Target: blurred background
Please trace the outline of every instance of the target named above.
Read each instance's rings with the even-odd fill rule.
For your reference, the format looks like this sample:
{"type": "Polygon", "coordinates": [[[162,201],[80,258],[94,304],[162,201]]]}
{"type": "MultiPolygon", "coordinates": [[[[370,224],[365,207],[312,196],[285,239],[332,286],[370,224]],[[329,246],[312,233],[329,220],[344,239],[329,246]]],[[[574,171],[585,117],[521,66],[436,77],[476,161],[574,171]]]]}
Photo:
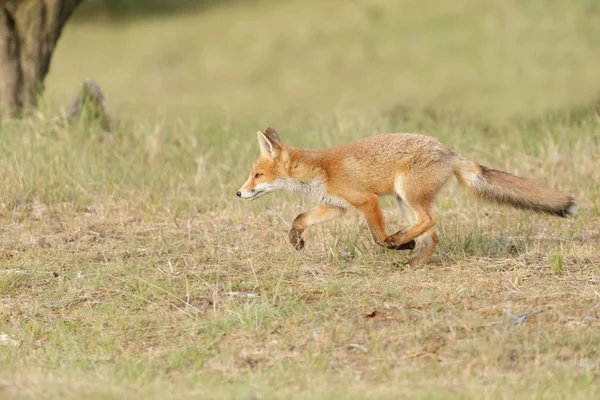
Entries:
{"type": "MultiPolygon", "coordinates": [[[[600,102],[600,2],[589,0],[234,0],[83,0],[65,25],[52,58],[36,118],[20,123],[4,122],[4,136],[0,150],[0,177],[10,199],[39,197],[49,203],[65,201],[80,204],[111,199],[137,199],[136,207],[160,202],[169,206],[231,208],[245,210],[271,203],[271,199],[243,206],[232,196],[244,180],[258,152],[255,130],[276,127],[285,143],[293,146],[324,147],[383,132],[419,132],[433,135],[461,153],[482,163],[564,188],[600,208],[599,183],[569,184],[573,176],[591,176],[599,155],[598,113],[600,102]],[[54,122],[88,77],[103,89],[115,130],[108,136],[83,120],[64,129],[54,122]]],[[[450,208],[458,206],[452,202],[440,206],[450,208]]]]}
{"type": "MultiPolygon", "coordinates": [[[[24,61],[54,45],[40,45],[31,37],[54,38],[39,26],[51,20],[47,6],[78,5],[59,38],[38,109],[0,120],[0,398],[83,399],[332,398],[540,398],[599,399],[600,325],[598,294],[600,223],[600,0],[81,0],[8,0],[0,0],[0,110],[11,81],[3,74],[13,63],[1,61],[10,48],[8,12],[17,4],[32,35],[22,35],[24,61]],[[374,243],[363,217],[357,211],[306,232],[307,248],[298,254],[289,244],[290,222],[315,204],[297,193],[276,193],[248,203],[235,196],[259,153],[256,130],[275,127],[286,145],[321,148],[384,132],[422,132],[433,136],[471,160],[558,188],[575,198],[581,214],[573,220],[543,216],[473,200],[453,181],[438,198],[433,209],[441,241],[429,267],[405,268],[408,255],[384,250],[374,243]],[[108,133],[90,111],[70,120],[60,115],[89,77],[102,88],[114,128],[108,133]]],[[[393,198],[380,200],[389,233],[404,227],[393,198]]]]}
{"type": "Polygon", "coordinates": [[[332,115],[346,109],[376,116],[402,107],[457,111],[497,122],[519,115],[533,115],[567,106],[590,103],[600,90],[600,3],[594,0],[452,0],[206,0],[85,0],[68,23],[58,44],[46,85],[45,101],[50,104],[66,104],[82,80],[91,76],[105,91],[113,109],[128,116],[143,113],[145,119],[169,116],[227,116],[236,119],[282,120],[304,115],[332,115]]]}

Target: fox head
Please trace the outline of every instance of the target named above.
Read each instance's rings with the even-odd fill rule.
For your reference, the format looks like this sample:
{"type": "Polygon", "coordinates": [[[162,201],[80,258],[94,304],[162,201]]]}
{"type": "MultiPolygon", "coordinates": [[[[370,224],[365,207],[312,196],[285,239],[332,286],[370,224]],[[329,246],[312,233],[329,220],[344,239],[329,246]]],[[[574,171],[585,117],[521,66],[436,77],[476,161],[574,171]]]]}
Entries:
{"type": "Polygon", "coordinates": [[[287,153],[276,131],[269,127],[265,132],[257,131],[257,137],[261,153],[258,159],[254,164],[251,170],[248,178],[242,187],[236,193],[238,197],[249,200],[254,200],[262,196],[271,192],[284,189],[285,185],[285,178],[290,175],[285,168],[287,153]]]}

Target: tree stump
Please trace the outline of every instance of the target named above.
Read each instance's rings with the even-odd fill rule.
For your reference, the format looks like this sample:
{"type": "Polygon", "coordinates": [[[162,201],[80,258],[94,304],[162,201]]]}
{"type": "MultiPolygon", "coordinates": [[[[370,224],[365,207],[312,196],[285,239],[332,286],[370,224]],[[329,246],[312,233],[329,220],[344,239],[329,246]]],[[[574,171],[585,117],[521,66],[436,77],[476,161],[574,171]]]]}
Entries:
{"type": "Polygon", "coordinates": [[[67,121],[71,121],[77,118],[87,120],[85,121],[99,120],[102,128],[107,133],[112,132],[112,123],[108,111],[104,94],[98,84],[89,78],[83,82],[80,89],[68,105],[65,116],[67,121]]]}
{"type": "Polygon", "coordinates": [[[63,28],[75,9],[84,0],[0,0],[0,117],[6,116],[13,117],[36,108],[38,98],[43,89],[43,82],[48,72],[52,55],[63,28]]]}

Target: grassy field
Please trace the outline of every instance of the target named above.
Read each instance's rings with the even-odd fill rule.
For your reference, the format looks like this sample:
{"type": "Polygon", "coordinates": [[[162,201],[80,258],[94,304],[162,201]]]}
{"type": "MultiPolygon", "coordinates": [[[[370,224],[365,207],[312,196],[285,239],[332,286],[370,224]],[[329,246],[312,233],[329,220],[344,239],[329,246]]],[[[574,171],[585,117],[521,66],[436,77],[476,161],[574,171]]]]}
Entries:
{"type": "MultiPolygon", "coordinates": [[[[273,399],[386,399],[407,398],[508,399],[600,399],[600,50],[600,9],[594,1],[363,0],[231,1],[192,12],[109,21],[72,20],[59,43],[40,112],[27,120],[3,123],[0,155],[0,399],[273,399]],[[404,266],[410,254],[383,250],[374,244],[363,219],[356,213],[306,233],[307,248],[299,254],[286,242],[290,221],[311,206],[310,201],[291,194],[274,194],[249,203],[234,197],[258,153],[255,132],[270,125],[278,130],[284,142],[296,146],[324,147],[380,132],[417,131],[433,135],[465,156],[491,167],[526,176],[574,195],[581,213],[572,220],[536,215],[474,201],[452,182],[441,194],[435,206],[441,243],[430,264],[415,269],[404,266]],[[59,125],[54,118],[88,76],[105,90],[117,130],[107,137],[96,124],[59,125]]],[[[382,199],[390,232],[402,223],[392,200],[382,199]]]]}

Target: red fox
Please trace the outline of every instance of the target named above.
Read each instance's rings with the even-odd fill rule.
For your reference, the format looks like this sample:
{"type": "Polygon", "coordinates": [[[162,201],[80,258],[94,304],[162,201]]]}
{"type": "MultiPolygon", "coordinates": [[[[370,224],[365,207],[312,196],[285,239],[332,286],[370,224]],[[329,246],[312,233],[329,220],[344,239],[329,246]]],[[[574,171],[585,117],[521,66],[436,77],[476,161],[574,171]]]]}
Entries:
{"type": "Polygon", "coordinates": [[[435,229],[436,220],[432,214],[431,203],[452,174],[471,194],[489,201],[562,217],[577,214],[577,206],[570,196],[508,173],[487,168],[464,158],[432,137],[413,133],[380,134],[324,150],[308,150],[284,146],[276,131],[269,127],[265,132],[257,131],[261,154],[253,166],[248,179],[236,194],[240,198],[253,200],[275,191],[299,192],[312,198],[319,206],[296,217],[289,232],[290,244],[299,251],[304,247],[303,232],[310,227],[342,216],[351,206],[364,215],[376,244],[389,249],[400,250],[413,250],[419,241],[419,250],[408,263],[413,266],[426,262],[439,242],[435,229]],[[405,204],[412,211],[411,226],[387,236],[378,198],[386,195],[394,196],[403,215],[405,204]]]}

